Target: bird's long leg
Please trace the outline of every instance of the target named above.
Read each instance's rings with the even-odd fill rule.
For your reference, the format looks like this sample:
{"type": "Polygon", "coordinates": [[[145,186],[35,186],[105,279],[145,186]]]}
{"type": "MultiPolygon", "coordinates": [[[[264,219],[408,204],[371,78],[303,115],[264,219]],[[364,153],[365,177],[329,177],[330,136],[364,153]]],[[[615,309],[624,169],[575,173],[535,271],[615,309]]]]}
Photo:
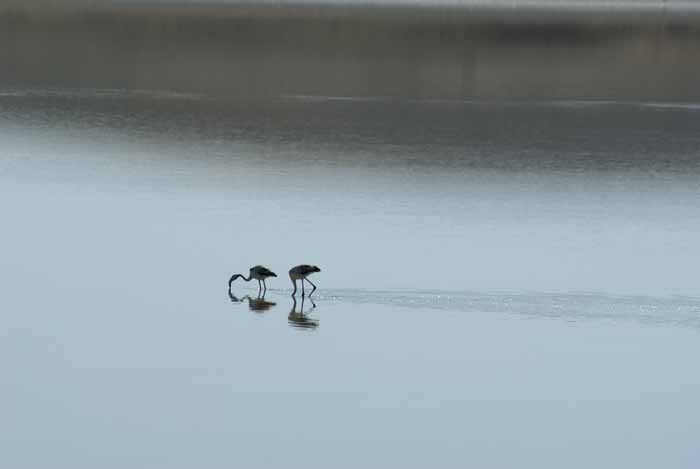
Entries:
{"type": "Polygon", "coordinates": [[[266,279],[264,279],[262,280],[263,286],[263,295],[264,295],[267,289],[266,284],[266,279]]]}
{"type": "Polygon", "coordinates": [[[301,279],[302,289],[302,297],[303,299],[305,295],[304,286],[304,278],[301,279]]]}
{"type": "Polygon", "coordinates": [[[294,285],[294,289],[292,293],[292,297],[295,297],[295,295],[297,291],[297,287],[296,280],[292,279],[293,285],[294,285]]]}
{"type": "Polygon", "coordinates": [[[262,289],[261,281],[258,278],[257,282],[258,281],[259,288],[258,293],[258,295],[259,297],[262,289]]]}
{"type": "Polygon", "coordinates": [[[316,289],[316,287],[314,283],[309,280],[308,279],[308,278],[305,280],[311,284],[313,288],[309,295],[309,297],[311,296],[316,289]]]}

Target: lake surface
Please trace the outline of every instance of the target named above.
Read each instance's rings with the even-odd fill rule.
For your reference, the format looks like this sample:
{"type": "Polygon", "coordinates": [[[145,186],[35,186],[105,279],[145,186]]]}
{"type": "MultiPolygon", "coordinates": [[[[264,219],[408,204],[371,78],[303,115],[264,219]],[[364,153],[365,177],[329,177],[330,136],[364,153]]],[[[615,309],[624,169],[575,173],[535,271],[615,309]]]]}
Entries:
{"type": "Polygon", "coordinates": [[[696,467],[700,461],[697,357],[700,352],[700,131],[700,105],[691,103],[390,101],[298,97],[252,102],[162,92],[7,90],[0,92],[1,335],[0,464],[12,468],[233,467],[696,467]],[[293,303],[287,269],[302,262],[320,265],[313,301],[293,303]],[[233,301],[225,291],[229,276],[260,263],[279,273],[262,302],[252,284],[234,283],[233,301]]]}

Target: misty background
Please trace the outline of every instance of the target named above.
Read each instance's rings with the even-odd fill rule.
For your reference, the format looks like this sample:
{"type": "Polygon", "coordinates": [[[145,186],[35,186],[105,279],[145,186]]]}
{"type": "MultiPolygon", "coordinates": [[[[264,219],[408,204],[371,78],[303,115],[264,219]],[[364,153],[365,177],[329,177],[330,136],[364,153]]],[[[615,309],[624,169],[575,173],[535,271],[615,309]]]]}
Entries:
{"type": "Polygon", "coordinates": [[[700,97],[697,84],[700,80],[700,9],[695,2],[644,0],[561,2],[544,1],[380,2],[301,2],[53,1],[3,2],[0,11],[0,86],[138,89],[151,89],[255,98],[296,95],[438,99],[560,99],[682,100],[700,97]]]}

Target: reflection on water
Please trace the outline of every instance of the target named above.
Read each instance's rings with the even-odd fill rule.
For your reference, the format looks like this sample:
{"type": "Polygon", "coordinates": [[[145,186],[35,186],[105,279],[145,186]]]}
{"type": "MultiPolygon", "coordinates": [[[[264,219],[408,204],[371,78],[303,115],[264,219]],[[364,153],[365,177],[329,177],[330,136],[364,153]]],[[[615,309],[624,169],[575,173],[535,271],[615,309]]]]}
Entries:
{"type": "MultiPolygon", "coordinates": [[[[551,319],[569,322],[594,322],[616,324],[633,323],[651,325],[674,326],[700,330],[700,298],[679,296],[661,297],[621,295],[609,295],[590,293],[553,294],[549,293],[498,293],[463,291],[410,290],[384,291],[357,289],[335,289],[324,291],[317,299],[331,303],[347,305],[368,305],[470,314],[485,312],[500,317],[513,317],[551,319]]],[[[319,321],[308,316],[317,306],[311,297],[301,297],[300,303],[292,296],[292,308],[288,317],[291,326],[301,328],[317,328],[319,321]]],[[[265,312],[278,304],[266,300],[264,294],[254,298],[247,294],[238,298],[229,290],[229,298],[234,303],[248,302],[249,310],[260,313],[265,312]]],[[[274,290],[275,294],[287,297],[289,290],[274,290]]]]}
{"type": "Polygon", "coordinates": [[[228,290],[228,294],[231,301],[235,303],[242,303],[247,300],[249,309],[254,312],[259,313],[263,313],[269,310],[276,305],[276,303],[265,300],[265,293],[258,293],[257,298],[254,298],[249,295],[245,295],[239,298],[234,295],[231,290],[228,290]]]}
{"type": "MultiPolygon", "coordinates": [[[[297,302],[296,298],[292,295],[292,307],[288,317],[288,324],[294,328],[308,330],[316,329],[319,325],[319,320],[314,318],[309,317],[309,313],[317,307],[312,299],[308,297],[309,304],[304,305],[307,298],[302,297],[301,302],[297,302]]],[[[230,289],[228,293],[230,301],[237,304],[247,302],[250,311],[260,314],[267,312],[274,307],[278,303],[265,300],[265,293],[259,294],[254,298],[247,294],[240,297],[235,296],[230,289]]]]}
{"type": "Polygon", "coordinates": [[[306,298],[302,297],[298,311],[296,298],[292,295],[293,303],[292,308],[288,317],[288,321],[291,326],[298,329],[309,330],[315,330],[319,325],[319,320],[309,317],[308,314],[317,306],[310,297],[308,299],[311,304],[311,307],[304,310],[304,304],[306,298]]]}

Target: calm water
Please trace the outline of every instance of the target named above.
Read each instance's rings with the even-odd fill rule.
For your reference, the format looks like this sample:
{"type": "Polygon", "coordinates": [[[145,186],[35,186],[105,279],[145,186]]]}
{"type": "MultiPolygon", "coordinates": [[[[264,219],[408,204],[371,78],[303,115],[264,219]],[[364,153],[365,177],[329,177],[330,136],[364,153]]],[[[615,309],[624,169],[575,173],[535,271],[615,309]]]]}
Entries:
{"type": "Polygon", "coordinates": [[[693,368],[700,349],[700,246],[700,106],[596,102],[468,103],[293,98],[253,103],[174,94],[8,90],[0,93],[0,209],[2,216],[0,379],[0,464],[14,468],[189,467],[696,467],[699,462],[700,380],[693,368]],[[263,302],[250,285],[236,284],[234,302],[226,293],[227,277],[260,262],[279,272],[263,302]],[[299,262],[320,265],[314,302],[292,303],[286,270],[299,262]]]}

